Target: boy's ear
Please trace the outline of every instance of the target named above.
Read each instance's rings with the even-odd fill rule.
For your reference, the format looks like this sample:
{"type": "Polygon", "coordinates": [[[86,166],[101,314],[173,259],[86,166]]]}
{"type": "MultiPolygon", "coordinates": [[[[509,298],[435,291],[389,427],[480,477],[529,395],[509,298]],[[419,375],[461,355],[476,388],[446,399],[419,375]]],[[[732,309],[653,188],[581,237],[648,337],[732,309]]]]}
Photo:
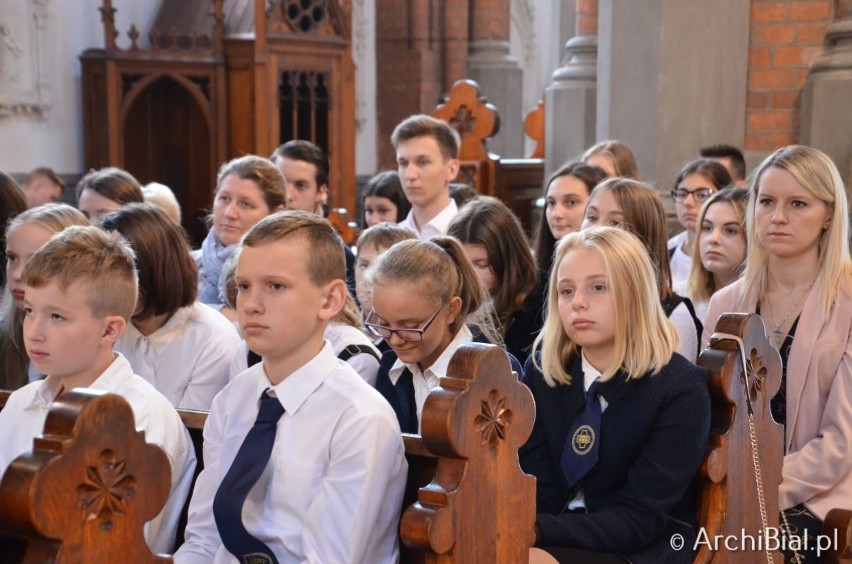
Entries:
{"type": "Polygon", "coordinates": [[[453,323],[458,315],[461,309],[462,304],[462,300],[460,296],[455,296],[451,298],[448,304],[448,322],[453,323]]]}
{"type": "Polygon", "coordinates": [[[325,298],[318,315],[321,320],[328,321],[335,317],[343,308],[345,304],[348,291],[344,281],[337,279],[328,283],[324,288],[325,298]]]}
{"type": "Polygon", "coordinates": [[[450,159],[447,165],[448,167],[448,175],[447,182],[453,182],[456,178],[458,174],[460,167],[460,161],[457,159],[450,159]]]}
{"type": "Polygon", "coordinates": [[[127,322],[121,315],[108,315],[104,321],[104,327],[102,337],[110,346],[114,345],[126,329],[127,322]]]}

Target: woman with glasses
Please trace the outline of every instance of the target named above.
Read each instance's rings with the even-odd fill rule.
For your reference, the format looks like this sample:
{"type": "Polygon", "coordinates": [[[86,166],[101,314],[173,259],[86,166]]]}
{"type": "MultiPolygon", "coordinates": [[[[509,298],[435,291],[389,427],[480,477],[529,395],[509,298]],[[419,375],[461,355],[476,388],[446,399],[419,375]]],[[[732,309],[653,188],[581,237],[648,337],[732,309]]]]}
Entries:
{"type": "Polygon", "coordinates": [[[688,278],[692,263],[693,249],[696,238],[697,217],[702,204],[715,192],[732,184],[732,179],[726,168],[714,160],[701,158],[690,162],[679,172],[671,194],[674,201],[677,218],[684,231],[668,240],[668,245],[673,285],[680,283],[688,278]]]}
{"type": "MultiPolygon", "coordinates": [[[[391,404],[399,418],[401,431],[418,434],[420,417],[426,397],[445,375],[451,358],[460,346],[475,339],[466,322],[470,322],[493,343],[499,343],[499,335],[490,325],[489,303],[474,268],[458,241],[450,237],[436,237],[429,240],[408,240],[397,243],[384,253],[366,272],[367,281],[372,285],[373,306],[366,319],[365,327],[386,340],[391,349],[383,355],[375,387],[391,404]]],[[[522,370],[515,359],[514,365],[520,375],[522,370]]]]}

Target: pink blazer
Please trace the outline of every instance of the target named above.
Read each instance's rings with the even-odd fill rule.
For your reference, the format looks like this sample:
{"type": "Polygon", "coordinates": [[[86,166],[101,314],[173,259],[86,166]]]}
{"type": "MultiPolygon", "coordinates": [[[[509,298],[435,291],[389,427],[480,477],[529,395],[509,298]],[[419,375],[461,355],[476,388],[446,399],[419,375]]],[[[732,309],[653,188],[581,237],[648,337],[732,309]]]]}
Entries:
{"type": "MultiPolygon", "coordinates": [[[[839,287],[838,296],[827,318],[823,318],[816,290],[810,293],[804,304],[788,359],[786,410],[786,448],[779,494],[781,506],[786,509],[802,503],[822,521],[830,508],[852,508],[852,282],[839,287]]],[[[708,310],[701,347],[706,347],[721,313],[737,311],[734,304],[744,283],[741,279],[716,293],[712,298],[708,310]]],[[[743,313],[755,313],[756,303],[747,303],[743,313]]]]}

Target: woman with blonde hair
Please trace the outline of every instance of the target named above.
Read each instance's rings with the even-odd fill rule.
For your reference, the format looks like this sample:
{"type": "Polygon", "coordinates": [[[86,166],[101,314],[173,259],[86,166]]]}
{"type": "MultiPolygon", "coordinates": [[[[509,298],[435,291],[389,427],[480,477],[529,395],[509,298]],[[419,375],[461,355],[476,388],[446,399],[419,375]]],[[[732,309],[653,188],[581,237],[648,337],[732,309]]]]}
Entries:
{"type": "Polygon", "coordinates": [[[566,235],[558,247],[547,291],[547,318],[525,368],[525,380],[535,399],[537,414],[531,437],[519,453],[523,469],[537,478],[536,544],[559,562],[691,562],[691,551],[677,552],[669,545],[673,534],[683,535],[689,547],[695,536],[695,496],[691,482],[706,452],[710,421],[710,401],[703,370],[676,353],[679,335],[660,305],[654,267],[643,244],[633,234],[621,229],[601,226],[566,235]]]}
{"type": "Polygon", "coordinates": [[[600,167],[611,177],[621,177],[638,179],[638,168],[634,154],[627,145],[619,141],[613,140],[608,140],[596,144],[586,150],[582,157],[582,162],[600,167]]]}
{"type": "Polygon", "coordinates": [[[745,208],[748,202],[748,191],[740,188],[727,188],[714,193],[701,208],[697,217],[697,241],[693,249],[692,266],[687,280],[673,284],[673,289],[676,293],[687,297],[692,301],[699,319],[704,322],[710,299],[715,292],[739,278],[745,266],[747,246],[745,231],[745,208]]]}
{"type": "Polygon", "coordinates": [[[41,377],[31,366],[23,342],[23,329],[25,286],[22,280],[22,272],[30,257],[55,234],[73,225],[88,225],[87,219],[80,211],[66,204],[45,204],[22,212],[11,220],[5,232],[5,245],[6,263],[8,303],[0,330],[0,356],[3,360],[2,378],[0,378],[0,389],[15,390],[41,377]]]}
{"type": "MultiPolygon", "coordinates": [[[[772,344],[779,350],[782,362],[782,383],[771,407],[775,420],[785,425],[786,445],[779,496],[782,513],[796,537],[820,534],[822,520],[832,507],[852,507],[852,344],[852,260],[849,253],[848,199],[839,172],[829,157],[816,149],[794,145],[775,150],[754,172],[746,218],[749,245],[747,266],[741,279],[717,292],[710,301],[703,342],[708,344],[720,313],[732,311],[760,313],[772,344]]],[[[819,561],[813,552],[804,554],[808,560],[819,561]]]]}

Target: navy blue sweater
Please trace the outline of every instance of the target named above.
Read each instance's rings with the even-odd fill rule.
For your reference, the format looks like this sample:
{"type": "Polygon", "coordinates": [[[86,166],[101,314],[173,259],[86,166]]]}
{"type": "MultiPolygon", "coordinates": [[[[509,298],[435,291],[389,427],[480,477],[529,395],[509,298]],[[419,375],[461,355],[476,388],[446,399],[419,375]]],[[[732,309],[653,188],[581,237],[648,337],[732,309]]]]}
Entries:
{"type": "Polygon", "coordinates": [[[537,523],[543,533],[537,544],[544,546],[563,546],[622,554],[635,563],[691,562],[696,510],[693,479],[707,451],[711,411],[705,371],[677,354],[658,374],[628,381],[622,372],[600,386],[601,393],[608,403],[602,415],[598,465],[581,481],[587,512],[562,513],[577,491],[568,487],[560,466],[561,454],[572,422],[582,409],[584,400],[584,380],[580,355],[576,353],[568,364],[573,383],[550,388],[529,358],[525,367],[525,382],[532,391],[536,404],[536,418],[531,436],[519,453],[522,469],[537,478],[537,523]],[[675,532],[685,536],[686,548],[678,552],[670,548],[670,538],[675,532]]]}

